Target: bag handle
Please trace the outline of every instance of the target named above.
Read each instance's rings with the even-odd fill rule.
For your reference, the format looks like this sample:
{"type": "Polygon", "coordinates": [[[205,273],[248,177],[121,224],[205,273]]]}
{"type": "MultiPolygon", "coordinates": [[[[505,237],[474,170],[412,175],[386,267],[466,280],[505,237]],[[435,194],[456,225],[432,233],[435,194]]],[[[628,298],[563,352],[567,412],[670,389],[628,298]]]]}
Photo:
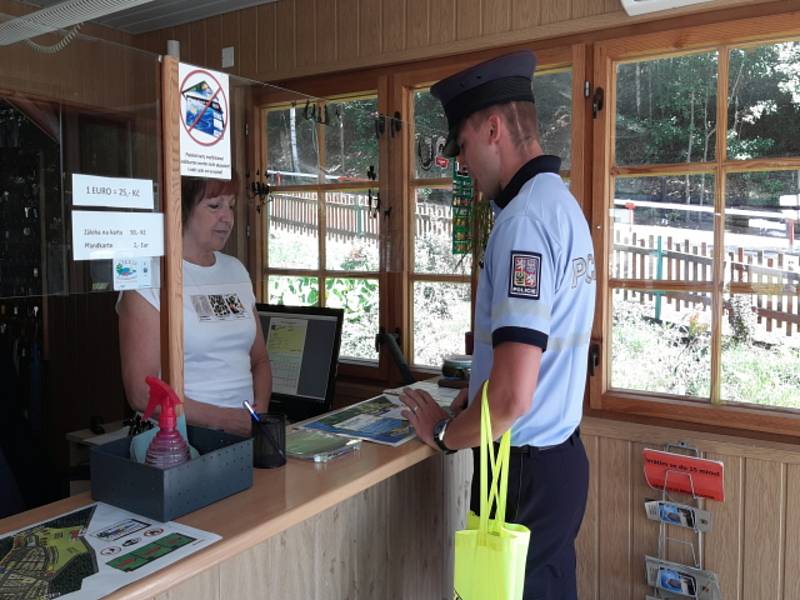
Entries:
{"type": "Polygon", "coordinates": [[[502,436],[497,453],[494,452],[490,410],[488,399],[488,379],[483,386],[481,402],[480,497],[479,531],[483,534],[489,533],[489,514],[492,505],[496,503],[496,511],[492,529],[492,533],[500,533],[505,525],[505,521],[510,453],[510,431],[506,431],[502,436]],[[490,490],[488,483],[489,466],[491,466],[492,482],[490,490]]]}

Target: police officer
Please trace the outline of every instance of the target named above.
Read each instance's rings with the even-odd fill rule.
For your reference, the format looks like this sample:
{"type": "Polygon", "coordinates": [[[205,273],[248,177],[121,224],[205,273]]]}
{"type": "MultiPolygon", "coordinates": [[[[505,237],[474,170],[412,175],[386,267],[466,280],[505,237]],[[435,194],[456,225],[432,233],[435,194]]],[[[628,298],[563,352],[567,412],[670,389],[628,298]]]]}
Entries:
{"type": "Polygon", "coordinates": [[[482,382],[490,380],[488,395],[495,439],[511,428],[512,444],[506,520],[526,525],[532,531],[525,578],[525,599],[568,600],[577,599],[574,544],[585,510],[588,485],[588,462],[579,434],[595,296],[595,270],[590,230],[577,202],[559,176],[560,158],[542,153],[531,81],[536,64],[534,53],[525,50],[490,60],[440,81],[430,90],[443,104],[450,130],[444,154],[457,158],[468,169],[478,190],[491,200],[496,219],[481,266],[475,310],[474,354],[469,392],[456,397],[450,416],[426,393],[409,389],[401,397],[408,409],[403,412],[424,442],[447,453],[463,448],[473,448],[475,461],[470,508],[478,513],[478,454],[482,382]]]}

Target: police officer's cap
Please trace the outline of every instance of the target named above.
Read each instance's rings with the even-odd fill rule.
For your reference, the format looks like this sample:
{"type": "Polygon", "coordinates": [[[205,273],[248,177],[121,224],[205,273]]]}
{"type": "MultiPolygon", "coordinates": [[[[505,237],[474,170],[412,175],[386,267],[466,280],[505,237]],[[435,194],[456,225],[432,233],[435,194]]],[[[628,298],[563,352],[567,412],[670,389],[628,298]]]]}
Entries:
{"type": "Polygon", "coordinates": [[[447,118],[449,131],[446,145],[443,151],[445,157],[455,157],[459,152],[457,137],[460,126],[467,117],[476,112],[493,105],[514,101],[534,101],[532,89],[532,78],[536,65],[536,58],[533,52],[525,50],[492,59],[464,70],[438,82],[431,89],[431,94],[442,102],[447,118]]]}

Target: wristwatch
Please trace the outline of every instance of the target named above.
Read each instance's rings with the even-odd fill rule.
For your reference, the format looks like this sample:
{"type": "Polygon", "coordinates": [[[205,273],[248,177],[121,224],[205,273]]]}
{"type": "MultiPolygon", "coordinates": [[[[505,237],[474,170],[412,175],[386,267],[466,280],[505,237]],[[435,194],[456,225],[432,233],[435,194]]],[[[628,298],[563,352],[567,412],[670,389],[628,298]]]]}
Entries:
{"type": "Polygon", "coordinates": [[[444,439],[447,428],[452,419],[450,418],[444,418],[436,423],[433,430],[433,439],[442,452],[446,454],[450,454],[455,453],[455,450],[449,448],[444,444],[444,439]]]}

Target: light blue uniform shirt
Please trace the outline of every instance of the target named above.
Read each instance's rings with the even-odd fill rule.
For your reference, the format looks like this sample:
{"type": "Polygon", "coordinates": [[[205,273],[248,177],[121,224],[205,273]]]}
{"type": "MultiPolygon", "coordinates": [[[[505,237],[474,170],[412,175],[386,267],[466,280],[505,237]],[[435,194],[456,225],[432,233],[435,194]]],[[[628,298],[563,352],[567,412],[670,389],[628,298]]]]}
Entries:
{"type": "Polygon", "coordinates": [[[589,344],[594,313],[596,286],[593,247],[588,225],[579,205],[558,174],[560,159],[543,154],[524,165],[495,201],[496,219],[487,246],[479,279],[475,312],[474,352],[469,397],[474,398],[481,384],[490,377],[494,347],[508,341],[532,344],[544,350],[531,410],[512,425],[512,445],[552,446],[565,441],[580,423],[586,382],[589,344]]]}

